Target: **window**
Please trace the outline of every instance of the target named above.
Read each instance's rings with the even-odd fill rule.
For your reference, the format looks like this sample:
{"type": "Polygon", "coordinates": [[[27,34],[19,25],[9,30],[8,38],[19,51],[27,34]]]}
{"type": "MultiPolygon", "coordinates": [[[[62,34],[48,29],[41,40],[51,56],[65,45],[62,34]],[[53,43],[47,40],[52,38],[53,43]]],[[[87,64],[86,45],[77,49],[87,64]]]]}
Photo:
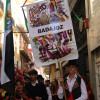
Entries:
{"type": "Polygon", "coordinates": [[[96,49],[95,54],[95,65],[96,77],[96,81],[97,93],[97,100],[100,100],[100,47],[96,49]]]}
{"type": "Polygon", "coordinates": [[[98,99],[96,100],[100,100],[100,61],[97,65],[96,63],[96,78],[97,90],[97,97],[98,99]]]}

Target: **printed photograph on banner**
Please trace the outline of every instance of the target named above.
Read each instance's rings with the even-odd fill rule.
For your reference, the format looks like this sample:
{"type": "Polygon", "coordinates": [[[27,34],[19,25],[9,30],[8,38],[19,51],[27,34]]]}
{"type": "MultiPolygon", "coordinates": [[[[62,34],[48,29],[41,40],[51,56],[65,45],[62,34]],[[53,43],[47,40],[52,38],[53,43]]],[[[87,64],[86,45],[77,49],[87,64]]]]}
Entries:
{"type": "Polygon", "coordinates": [[[75,41],[73,37],[74,34],[73,33],[72,29],[71,29],[61,32],[53,34],[51,34],[40,36],[35,37],[31,38],[31,42],[34,56],[36,65],[46,65],[54,63],[58,61],[60,61],[69,60],[73,58],[76,59],[78,58],[78,55],[75,41]]]}
{"type": "Polygon", "coordinates": [[[50,24],[64,22],[69,20],[70,19],[70,15],[68,6],[65,5],[69,4],[67,2],[67,0],[46,0],[48,1],[44,1],[36,3],[31,4],[27,6],[28,18],[29,27],[30,27],[32,28],[41,26],[50,24]]]}

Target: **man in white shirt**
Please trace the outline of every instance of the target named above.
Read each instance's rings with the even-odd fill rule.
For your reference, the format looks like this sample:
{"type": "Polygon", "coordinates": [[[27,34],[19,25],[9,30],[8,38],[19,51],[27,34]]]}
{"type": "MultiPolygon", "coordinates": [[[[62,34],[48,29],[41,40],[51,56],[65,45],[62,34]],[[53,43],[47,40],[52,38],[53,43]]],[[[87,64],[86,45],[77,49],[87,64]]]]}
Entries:
{"type": "Polygon", "coordinates": [[[50,87],[50,80],[46,80],[45,83],[46,88],[48,96],[48,100],[52,100],[52,97],[50,87]]]}
{"type": "Polygon", "coordinates": [[[77,69],[77,65],[76,60],[70,60],[66,66],[67,66],[68,74],[68,75],[65,79],[64,83],[65,85],[65,89],[68,100],[87,100],[88,98],[87,91],[85,83],[81,77],[76,74],[77,69]]]}
{"type": "Polygon", "coordinates": [[[46,87],[47,92],[48,96],[48,100],[52,100],[52,98],[51,91],[49,87],[46,87]]]}
{"type": "Polygon", "coordinates": [[[50,88],[51,84],[50,85],[50,80],[46,80],[45,83],[46,86],[50,88]]]}

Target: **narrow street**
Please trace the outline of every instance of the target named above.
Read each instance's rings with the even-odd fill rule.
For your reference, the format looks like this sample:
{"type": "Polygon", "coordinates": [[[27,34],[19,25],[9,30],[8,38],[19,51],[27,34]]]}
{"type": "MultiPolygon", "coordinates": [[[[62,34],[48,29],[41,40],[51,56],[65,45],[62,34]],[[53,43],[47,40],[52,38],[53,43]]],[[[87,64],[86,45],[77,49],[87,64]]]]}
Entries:
{"type": "Polygon", "coordinates": [[[100,0],[0,0],[0,100],[100,100],[100,33],[99,35],[100,28],[100,24],[99,20],[100,16],[100,0]]]}

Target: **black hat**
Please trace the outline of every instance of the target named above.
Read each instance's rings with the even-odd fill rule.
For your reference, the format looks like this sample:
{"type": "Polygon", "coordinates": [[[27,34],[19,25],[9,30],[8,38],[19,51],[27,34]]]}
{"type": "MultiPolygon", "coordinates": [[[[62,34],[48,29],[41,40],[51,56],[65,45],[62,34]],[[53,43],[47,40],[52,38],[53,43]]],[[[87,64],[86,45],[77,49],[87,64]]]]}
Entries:
{"type": "Polygon", "coordinates": [[[71,65],[75,65],[77,68],[77,61],[75,60],[71,60],[65,65],[68,67],[71,65]]]}
{"type": "Polygon", "coordinates": [[[45,82],[49,82],[50,84],[50,80],[46,80],[45,82]]]}

